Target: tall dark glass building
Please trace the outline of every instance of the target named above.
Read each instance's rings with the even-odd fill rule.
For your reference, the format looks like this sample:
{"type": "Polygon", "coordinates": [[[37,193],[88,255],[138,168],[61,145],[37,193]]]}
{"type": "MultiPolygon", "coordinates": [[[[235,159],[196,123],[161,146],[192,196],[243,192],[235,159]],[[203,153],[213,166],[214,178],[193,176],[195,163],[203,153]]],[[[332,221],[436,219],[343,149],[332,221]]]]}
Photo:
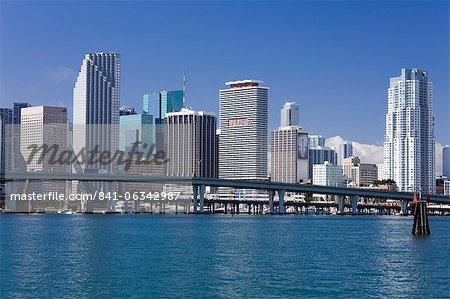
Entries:
{"type": "Polygon", "coordinates": [[[173,91],[166,91],[154,92],[147,94],[143,95],[143,114],[152,116],[152,122],[153,126],[152,130],[152,134],[154,137],[153,142],[156,142],[156,150],[164,150],[164,126],[165,120],[167,113],[175,112],[179,112],[183,107],[183,90],[175,90],[173,91]]]}
{"type": "Polygon", "coordinates": [[[4,172],[6,169],[7,157],[11,150],[10,145],[11,147],[11,135],[12,113],[12,109],[8,108],[0,108],[0,172],[4,172]]]}

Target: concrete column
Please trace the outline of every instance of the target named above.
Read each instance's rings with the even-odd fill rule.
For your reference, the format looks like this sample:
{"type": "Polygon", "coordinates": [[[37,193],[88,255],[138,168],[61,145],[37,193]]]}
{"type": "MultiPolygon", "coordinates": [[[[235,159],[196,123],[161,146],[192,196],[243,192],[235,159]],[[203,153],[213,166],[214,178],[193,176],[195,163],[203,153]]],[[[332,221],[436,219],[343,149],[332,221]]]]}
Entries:
{"type": "Polygon", "coordinates": [[[199,190],[198,185],[193,185],[193,211],[194,213],[197,212],[197,204],[198,202],[197,203],[198,188],[199,190]]]}
{"type": "Polygon", "coordinates": [[[200,185],[199,192],[200,208],[200,212],[203,213],[204,211],[204,201],[205,189],[205,185],[200,185]]]}
{"type": "Polygon", "coordinates": [[[357,195],[352,195],[351,198],[352,213],[355,214],[357,213],[357,205],[359,196],[357,195]]]}
{"type": "Polygon", "coordinates": [[[279,200],[279,214],[283,214],[285,213],[284,200],[285,190],[278,190],[279,200]]]}
{"type": "Polygon", "coordinates": [[[274,212],[274,196],[275,192],[272,190],[270,190],[268,191],[269,195],[269,211],[272,215],[274,212]]]}
{"type": "Polygon", "coordinates": [[[408,215],[407,204],[408,206],[408,201],[404,200],[402,200],[401,203],[401,213],[399,214],[404,215],[408,215]]]}
{"type": "Polygon", "coordinates": [[[338,214],[344,214],[345,202],[344,198],[343,196],[335,195],[335,199],[337,204],[338,204],[338,214]]]}
{"type": "MultiPolygon", "coordinates": [[[[14,180],[13,180],[8,183],[6,183],[6,188],[9,188],[5,195],[6,196],[9,194],[16,193],[18,193],[18,181],[14,180]]],[[[11,200],[11,197],[6,197],[5,199],[5,207],[10,210],[8,211],[15,212],[17,211],[16,204],[16,200],[11,200]]]]}

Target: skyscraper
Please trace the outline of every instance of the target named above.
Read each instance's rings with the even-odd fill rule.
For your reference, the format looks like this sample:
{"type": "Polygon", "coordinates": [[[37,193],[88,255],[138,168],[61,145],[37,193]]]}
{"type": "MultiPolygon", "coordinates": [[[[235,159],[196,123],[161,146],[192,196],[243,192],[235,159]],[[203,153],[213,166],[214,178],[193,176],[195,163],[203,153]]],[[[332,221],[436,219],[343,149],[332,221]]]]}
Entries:
{"type": "MultiPolygon", "coordinates": [[[[325,138],[321,135],[309,135],[309,147],[311,148],[320,147],[324,147],[325,145],[325,138]]],[[[323,164],[323,161],[322,163],[319,164],[323,164]]]]}
{"type": "Polygon", "coordinates": [[[292,102],[287,102],[281,110],[281,120],[280,127],[276,130],[272,132],[271,161],[271,180],[276,182],[293,183],[297,183],[308,178],[308,133],[303,128],[299,127],[299,106],[292,102]]]}
{"type": "Polygon", "coordinates": [[[152,125],[153,120],[151,115],[139,114],[131,114],[129,115],[124,115],[120,116],[120,136],[119,147],[121,151],[125,151],[127,154],[136,144],[138,145],[136,149],[140,152],[142,152],[145,157],[151,149],[151,146],[153,138],[152,125]]]}
{"type": "Polygon", "coordinates": [[[314,179],[314,175],[313,168],[315,164],[324,164],[324,162],[328,162],[328,163],[333,165],[337,165],[337,153],[332,149],[328,147],[322,146],[311,147],[311,138],[309,145],[310,143],[308,158],[309,169],[308,174],[309,172],[309,177],[312,181],[314,179]]]}
{"type": "Polygon", "coordinates": [[[21,134],[20,130],[21,118],[21,109],[24,108],[31,107],[30,103],[22,102],[13,102],[12,120],[13,124],[12,129],[12,148],[11,155],[12,153],[11,161],[12,163],[11,168],[18,171],[23,171],[24,163],[23,159],[20,153],[20,138],[21,134]]]}
{"type": "Polygon", "coordinates": [[[388,90],[388,107],[386,115],[386,130],[384,146],[384,169],[386,177],[395,181],[400,191],[412,191],[425,193],[435,193],[436,186],[435,177],[435,150],[434,127],[434,118],[432,110],[432,83],[428,81],[428,75],[425,71],[414,68],[403,68],[399,77],[390,78],[390,86],[388,90]]]}
{"type": "MultiPolygon", "coordinates": [[[[29,103],[21,102],[14,102],[13,106],[12,117],[13,126],[12,127],[12,151],[13,155],[19,155],[20,153],[20,128],[21,112],[22,108],[32,107],[29,103]]],[[[16,168],[16,166],[22,170],[20,167],[24,165],[14,165],[17,164],[22,164],[20,163],[13,162],[13,167],[16,168]]],[[[15,156],[14,161],[19,160],[21,160],[20,157],[16,157],[15,156]]]]}
{"type": "Polygon", "coordinates": [[[183,104],[183,90],[176,90],[172,91],[166,91],[154,92],[147,94],[143,95],[143,115],[151,115],[153,118],[153,124],[152,133],[154,137],[153,141],[156,145],[157,150],[164,150],[164,125],[166,114],[172,112],[178,112],[182,110],[183,104]]]}
{"type": "Polygon", "coordinates": [[[41,106],[21,108],[21,135],[20,150],[27,163],[27,171],[62,172],[67,172],[68,165],[57,163],[50,163],[48,157],[40,160],[40,155],[30,155],[33,150],[32,146],[35,145],[38,147],[45,145],[49,146],[58,145],[58,154],[67,149],[68,142],[67,137],[67,131],[68,127],[67,120],[67,108],[63,107],[41,106]]]}
{"type": "MultiPolygon", "coordinates": [[[[102,53],[90,53],[85,55],[74,89],[73,102],[73,134],[78,137],[73,142],[74,151],[77,152],[84,148],[88,151],[92,151],[97,145],[100,151],[114,151],[118,149],[118,137],[120,90],[120,55],[116,53],[102,53]]],[[[112,165],[107,165],[96,163],[92,165],[83,165],[86,170],[97,172],[101,169],[108,172],[114,171],[112,165]]]]}
{"type": "MultiPolygon", "coordinates": [[[[120,55],[116,53],[90,53],[86,54],[81,66],[73,93],[73,136],[76,137],[73,141],[73,148],[77,154],[81,151],[90,152],[108,152],[113,153],[119,149],[119,115],[120,93],[120,80],[121,68],[120,55]]],[[[97,159],[86,159],[85,163],[81,164],[82,171],[93,173],[114,173],[117,169],[117,164],[115,160],[109,163],[103,163],[97,159]]],[[[95,201],[89,200],[86,205],[81,208],[88,212],[96,212],[112,211],[114,208],[114,202],[108,201],[95,201]]],[[[94,182],[92,188],[105,192],[116,190],[116,184],[107,182],[99,183],[94,182]]]]}
{"type": "MultiPolygon", "coordinates": [[[[63,153],[67,148],[68,143],[67,136],[68,125],[67,118],[67,108],[63,107],[40,106],[21,108],[20,141],[20,151],[26,162],[26,171],[33,172],[67,173],[71,167],[66,163],[61,163],[56,161],[63,153]],[[44,150],[35,155],[32,154],[35,149],[45,146],[55,149],[43,156],[44,150]]],[[[39,193],[56,192],[63,194],[66,189],[66,182],[54,180],[44,180],[40,181],[30,181],[25,184],[23,193],[39,193]]],[[[18,203],[10,203],[9,207],[14,207],[14,211],[19,212],[47,209],[60,209],[61,203],[57,201],[45,201],[31,202],[25,205],[18,203]]]]}
{"type": "Polygon", "coordinates": [[[299,106],[294,102],[286,102],[283,106],[283,107],[281,111],[281,127],[294,126],[298,126],[300,122],[299,121],[299,106]]]}
{"type": "Polygon", "coordinates": [[[160,98],[160,92],[153,92],[149,94],[145,94],[143,97],[143,114],[148,115],[152,115],[154,119],[155,120],[160,118],[161,117],[161,113],[160,111],[161,107],[160,98]]]}
{"type": "Polygon", "coordinates": [[[297,183],[308,178],[308,134],[304,129],[297,126],[290,126],[286,127],[282,127],[272,132],[271,163],[271,180],[275,182],[292,183],[297,183]]]}
{"type": "Polygon", "coordinates": [[[160,118],[163,122],[164,121],[167,113],[180,111],[183,107],[183,90],[176,90],[172,91],[161,91],[160,94],[160,108],[161,106],[160,114],[160,118]]]}
{"type": "Polygon", "coordinates": [[[260,86],[262,82],[257,80],[241,80],[243,81],[226,82],[230,88],[219,90],[220,100],[220,112],[219,165],[219,176],[223,178],[267,180],[267,154],[268,146],[267,142],[268,128],[268,96],[269,88],[260,86]]]}
{"type": "Polygon", "coordinates": [[[9,108],[0,108],[0,172],[5,172],[9,168],[5,165],[10,165],[10,161],[12,130],[11,132],[12,126],[12,110],[9,108]]]}
{"type": "Polygon", "coordinates": [[[171,91],[166,91],[154,92],[147,94],[143,95],[143,114],[152,115],[155,120],[160,120],[156,123],[163,123],[167,113],[174,112],[179,112],[183,107],[183,90],[175,90],[171,91]]]}
{"type": "Polygon", "coordinates": [[[13,123],[16,124],[20,124],[21,122],[21,109],[24,108],[30,107],[32,106],[28,103],[24,102],[14,102],[13,105],[13,123]]]}
{"type": "Polygon", "coordinates": [[[164,128],[165,132],[165,144],[168,162],[166,166],[168,176],[199,177],[217,177],[218,173],[217,164],[217,157],[216,118],[214,114],[201,111],[199,112],[187,109],[183,109],[179,112],[170,112],[166,114],[165,124],[164,128]]]}
{"type": "Polygon", "coordinates": [[[450,179],[450,146],[444,146],[442,150],[443,176],[446,176],[449,181],[450,179]]]}
{"type": "Polygon", "coordinates": [[[343,165],[343,160],[349,157],[353,156],[353,154],[352,143],[348,141],[344,141],[343,143],[339,145],[339,149],[338,162],[339,165],[343,165]]]}

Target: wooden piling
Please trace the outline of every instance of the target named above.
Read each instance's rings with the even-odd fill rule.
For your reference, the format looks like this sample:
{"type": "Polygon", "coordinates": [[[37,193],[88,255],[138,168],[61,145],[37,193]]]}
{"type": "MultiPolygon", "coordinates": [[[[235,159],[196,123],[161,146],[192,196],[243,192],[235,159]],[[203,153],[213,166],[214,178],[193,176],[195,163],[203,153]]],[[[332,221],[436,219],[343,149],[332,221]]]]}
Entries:
{"type": "Polygon", "coordinates": [[[428,219],[427,206],[426,202],[421,200],[422,201],[417,201],[414,206],[414,219],[412,233],[414,235],[430,235],[430,229],[428,219]]]}

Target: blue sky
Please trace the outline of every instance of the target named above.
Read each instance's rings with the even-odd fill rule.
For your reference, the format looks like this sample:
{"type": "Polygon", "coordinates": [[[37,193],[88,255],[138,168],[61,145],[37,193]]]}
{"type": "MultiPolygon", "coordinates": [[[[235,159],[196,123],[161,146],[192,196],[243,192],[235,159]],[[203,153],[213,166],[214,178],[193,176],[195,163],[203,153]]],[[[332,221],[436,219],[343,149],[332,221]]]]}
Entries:
{"type": "Polygon", "coordinates": [[[1,1],[0,70],[0,106],[10,106],[13,101],[28,101],[35,104],[72,106],[72,89],[85,52],[110,51],[120,52],[122,59],[121,103],[141,109],[142,95],[148,91],[181,88],[182,72],[186,69],[188,82],[187,91],[188,105],[196,109],[218,112],[218,90],[224,87],[226,81],[249,78],[263,80],[265,85],[270,87],[269,107],[270,129],[275,129],[279,123],[279,111],[284,101],[293,100],[300,105],[301,123],[311,133],[327,136],[337,135],[364,143],[383,144],[389,77],[399,75],[401,67],[419,67],[427,70],[434,85],[434,105],[437,142],[450,144],[449,47],[449,1],[362,1],[309,2],[305,1],[271,2],[160,2],[146,1],[124,2],[105,2],[1,1]]]}

